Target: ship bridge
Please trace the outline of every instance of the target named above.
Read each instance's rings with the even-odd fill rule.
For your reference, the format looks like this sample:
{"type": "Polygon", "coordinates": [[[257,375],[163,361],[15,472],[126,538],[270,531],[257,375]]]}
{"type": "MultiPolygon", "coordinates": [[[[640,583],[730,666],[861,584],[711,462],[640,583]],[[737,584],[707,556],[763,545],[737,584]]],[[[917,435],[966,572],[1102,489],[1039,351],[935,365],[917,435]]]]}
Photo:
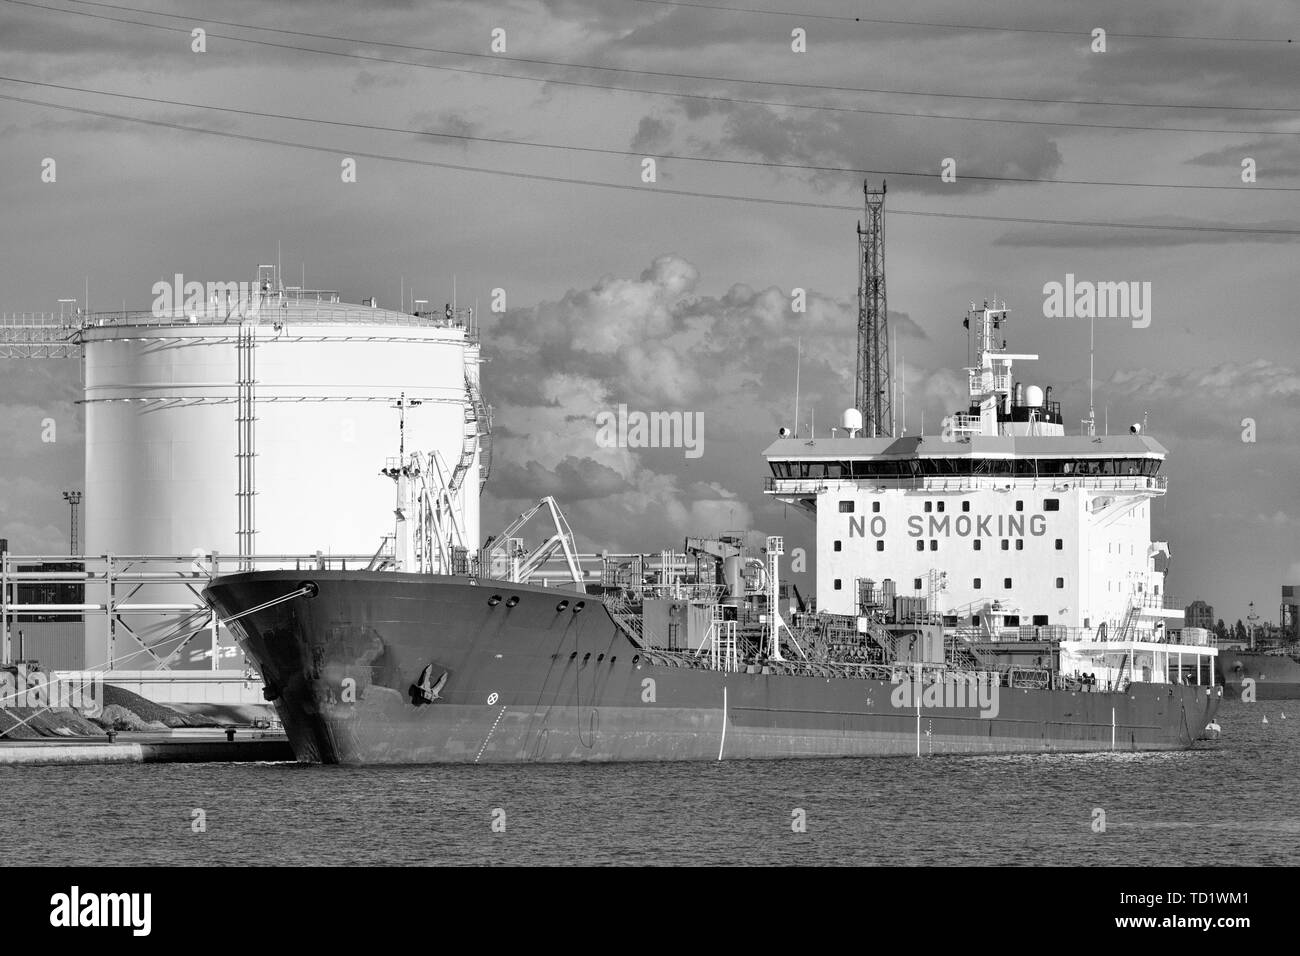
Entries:
{"type": "Polygon", "coordinates": [[[785,438],[775,442],[763,452],[772,473],[765,480],[765,492],[782,501],[812,511],[830,482],[851,482],[865,486],[923,491],[954,492],[1017,487],[1132,492],[1160,495],[1166,491],[1167,479],[1160,472],[1167,450],[1156,441],[1140,433],[1109,436],[915,436],[896,438],[833,437],[808,440],[785,438]]]}

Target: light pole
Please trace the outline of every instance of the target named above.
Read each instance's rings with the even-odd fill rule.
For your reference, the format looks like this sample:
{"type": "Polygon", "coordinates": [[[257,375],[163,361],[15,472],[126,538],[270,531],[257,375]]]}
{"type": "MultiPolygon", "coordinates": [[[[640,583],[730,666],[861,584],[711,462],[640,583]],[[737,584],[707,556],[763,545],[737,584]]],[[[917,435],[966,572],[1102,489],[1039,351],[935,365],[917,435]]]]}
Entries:
{"type": "Polygon", "coordinates": [[[68,501],[70,506],[70,554],[75,557],[78,553],[78,527],[77,522],[78,508],[83,496],[82,491],[63,491],[63,499],[68,501]]]}

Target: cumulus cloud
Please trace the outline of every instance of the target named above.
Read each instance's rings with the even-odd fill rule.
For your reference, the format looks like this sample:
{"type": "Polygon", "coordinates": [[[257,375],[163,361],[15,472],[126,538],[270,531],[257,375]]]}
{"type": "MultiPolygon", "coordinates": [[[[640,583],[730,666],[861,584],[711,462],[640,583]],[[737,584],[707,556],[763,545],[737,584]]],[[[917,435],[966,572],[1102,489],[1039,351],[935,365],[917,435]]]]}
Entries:
{"type": "MultiPolygon", "coordinates": [[[[496,408],[495,477],[487,488],[505,514],[522,502],[550,493],[560,499],[580,537],[582,524],[603,529],[621,542],[597,541],[594,546],[646,548],[673,545],[683,536],[749,526],[761,501],[762,449],[787,420],[794,390],[796,342],[801,343],[803,403],[811,409],[819,402],[841,408],[852,396],[852,362],[843,349],[856,327],[856,304],[806,290],[804,311],[797,311],[792,291],[735,284],[720,295],[700,295],[701,275],[694,264],[677,254],[659,255],[634,278],[606,275],[587,288],[571,289],[558,299],[505,313],[484,334],[491,374],[484,385],[496,408]],[[691,416],[701,430],[701,457],[688,456],[685,448],[603,447],[598,437],[597,416],[624,405],[632,412],[662,412],[691,416]]],[[[903,333],[919,340],[925,334],[904,315],[896,318],[903,333]]]]}

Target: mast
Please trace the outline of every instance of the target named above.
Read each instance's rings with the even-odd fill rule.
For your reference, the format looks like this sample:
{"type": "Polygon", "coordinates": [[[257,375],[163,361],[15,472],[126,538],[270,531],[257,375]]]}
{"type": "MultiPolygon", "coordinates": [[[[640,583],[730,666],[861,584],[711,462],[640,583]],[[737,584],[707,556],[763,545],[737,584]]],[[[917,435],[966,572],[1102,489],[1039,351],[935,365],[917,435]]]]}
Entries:
{"type": "Polygon", "coordinates": [[[890,358],[885,277],[884,203],[886,186],[883,180],[879,191],[872,190],[864,179],[865,216],[866,227],[860,222],[857,228],[859,244],[859,285],[858,348],[855,387],[855,405],[863,416],[863,435],[869,437],[894,436],[891,390],[890,358]]]}

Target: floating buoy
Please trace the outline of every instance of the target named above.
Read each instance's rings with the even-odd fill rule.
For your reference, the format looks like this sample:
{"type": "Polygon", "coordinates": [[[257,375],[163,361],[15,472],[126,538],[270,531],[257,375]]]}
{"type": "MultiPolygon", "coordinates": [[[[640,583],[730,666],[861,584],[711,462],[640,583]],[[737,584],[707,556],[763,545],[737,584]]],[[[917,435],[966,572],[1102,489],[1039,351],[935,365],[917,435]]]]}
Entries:
{"type": "Polygon", "coordinates": [[[1206,725],[1206,732],[1212,732],[1217,735],[1221,732],[1221,727],[1215,722],[1211,722],[1206,725]]]}
{"type": "Polygon", "coordinates": [[[1263,724],[1267,725],[1269,722],[1267,717],[1265,713],[1262,720],[1262,724],[1263,724]]]}

